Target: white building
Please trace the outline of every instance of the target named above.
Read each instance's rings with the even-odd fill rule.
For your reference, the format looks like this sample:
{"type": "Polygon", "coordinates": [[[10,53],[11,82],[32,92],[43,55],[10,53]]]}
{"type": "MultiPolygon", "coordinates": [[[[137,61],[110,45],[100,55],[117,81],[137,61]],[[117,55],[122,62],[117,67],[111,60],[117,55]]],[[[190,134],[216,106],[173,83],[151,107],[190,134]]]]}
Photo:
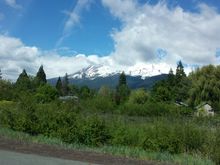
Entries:
{"type": "Polygon", "coordinates": [[[212,107],[210,107],[212,106],[207,103],[204,103],[200,104],[200,105],[196,107],[197,111],[196,115],[199,116],[214,116],[214,112],[212,107]]]}

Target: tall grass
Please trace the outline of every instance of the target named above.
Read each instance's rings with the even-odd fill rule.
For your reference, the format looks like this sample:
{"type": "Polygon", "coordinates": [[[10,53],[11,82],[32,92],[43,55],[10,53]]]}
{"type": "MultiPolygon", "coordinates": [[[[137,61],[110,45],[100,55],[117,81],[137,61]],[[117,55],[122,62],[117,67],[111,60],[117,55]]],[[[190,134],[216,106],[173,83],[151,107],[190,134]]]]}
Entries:
{"type": "Polygon", "coordinates": [[[209,159],[195,154],[194,155],[182,154],[172,154],[165,152],[148,152],[144,150],[137,147],[115,146],[109,146],[105,145],[100,147],[93,147],[80,144],[69,144],[65,143],[59,139],[53,138],[49,138],[45,136],[40,135],[38,136],[32,136],[28,134],[20,132],[14,131],[10,129],[0,127],[0,136],[2,136],[9,139],[12,139],[26,142],[38,144],[43,144],[61,147],[61,148],[66,149],[70,149],[82,151],[88,151],[100,153],[104,153],[113,155],[118,156],[123,156],[129,158],[133,158],[138,159],[155,161],[167,163],[171,163],[185,165],[214,165],[215,163],[209,159]]]}
{"type": "MultiPolygon", "coordinates": [[[[169,161],[175,159],[176,161],[175,155],[190,155],[193,157],[202,157],[212,159],[216,164],[220,164],[220,144],[219,137],[220,121],[219,117],[211,118],[199,118],[180,116],[162,116],[138,117],[122,115],[105,115],[107,114],[96,115],[89,113],[82,113],[76,106],[72,106],[72,104],[64,104],[55,102],[47,104],[34,104],[31,100],[23,102],[20,104],[10,106],[0,106],[0,124],[6,128],[16,131],[25,132],[35,136],[29,136],[26,134],[14,134],[9,132],[9,136],[21,136],[21,139],[28,136],[26,140],[37,141],[35,142],[47,141],[52,144],[56,143],[60,144],[64,144],[69,146],[73,145],[73,147],[79,146],[79,147],[96,149],[98,151],[106,147],[107,152],[124,154],[125,156],[129,156],[141,158],[142,153],[146,154],[145,158],[150,159],[162,160],[165,159],[169,161]]],[[[7,135],[7,130],[3,133],[7,135]]]]}

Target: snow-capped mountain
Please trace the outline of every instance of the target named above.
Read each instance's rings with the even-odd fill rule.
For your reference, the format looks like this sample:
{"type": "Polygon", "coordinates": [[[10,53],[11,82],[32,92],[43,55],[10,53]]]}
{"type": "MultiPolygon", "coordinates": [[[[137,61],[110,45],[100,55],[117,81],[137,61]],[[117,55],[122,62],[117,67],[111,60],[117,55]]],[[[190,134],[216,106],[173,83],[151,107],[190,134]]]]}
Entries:
{"type": "Polygon", "coordinates": [[[80,79],[85,78],[94,79],[98,77],[105,77],[115,74],[119,73],[117,72],[112,72],[110,68],[111,67],[100,65],[91,65],[78,71],[74,73],[69,75],[70,78],[80,79]]]}
{"type": "MultiPolygon", "coordinates": [[[[167,78],[167,75],[169,67],[167,65],[163,64],[148,64],[150,65],[143,64],[139,64],[131,67],[128,67],[120,68],[116,66],[115,67],[108,65],[91,65],[72,74],[69,74],[69,83],[72,84],[79,86],[87,86],[93,89],[98,89],[102,86],[105,85],[114,88],[117,86],[120,73],[125,72],[127,79],[127,83],[128,85],[131,89],[144,88],[148,89],[152,87],[156,82],[164,79],[167,78]],[[163,72],[162,72],[156,68],[161,68],[163,72]]],[[[58,77],[47,80],[50,84],[55,85],[57,81],[58,77]]]]}
{"type": "MultiPolygon", "coordinates": [[[[150,88],[158,81],[165,79],[167,76],[167,72],[166,68],[170,68],[165,65],[161,64],[160,66],[156,65],[139,65],[141,64],[131,67],[122,68],[118,69],[117,67],[112,67],[104,65],[92,65],[79,71],[72,74],[69,74],[69,83],[72,84],[79,86],[87,86],[93,89],[98,89],[102,86],[105,85],[114,88],[118,85],[119,74],[123,72],[123,71],[126,73],[127,81],[128,86],[132,89],[143,88],[149,89],[150,88]],[[162,71],[155,69],[157,68],[162,68],[164,72],[160,72],[162,71]]],[[[50,84],[55,85],[57,81],[58,77],[47,80],[50,84]]]]}
{"type": "Polygon", "coordinates": [[[118,74],[123,72],[124,71],[126,75],[133,76],[141,76],[142,79],[144,79],[147,77],[151,77],[153,76],[162,74],[160,70],[159,69],[158,71],[154,65],[143,65],[133,66],[126,69],[123,69],[117,70],[113,67],[101,65],[91,65],[86,68],[81,69],[81,70],[69,75],[69,78],[78,79],[87,78],[92,80],[98,77],[106,77],[118,74]]]}

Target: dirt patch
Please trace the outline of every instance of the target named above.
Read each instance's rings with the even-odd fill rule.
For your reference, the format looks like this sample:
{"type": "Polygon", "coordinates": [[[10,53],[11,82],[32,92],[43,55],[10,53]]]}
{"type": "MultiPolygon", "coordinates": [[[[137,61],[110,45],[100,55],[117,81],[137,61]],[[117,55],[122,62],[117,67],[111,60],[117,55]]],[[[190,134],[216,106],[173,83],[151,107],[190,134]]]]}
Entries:
{"type": "Polygon", "coordinates": [[[110,154],[104,154],[92,152],[82,151],[73,150],[60,148],[53,146],[42,144],[29,143],[21,141],[8,139],[0,136],[0,148],[1,150],[5,150],[23,153],[29,154],[33,154],[50,157],[54,157],[63,159],[81,161],[91,163],[107,165],[112,165],[116,164],[119,165],[151,165],[160,164],[154,162],[139,160],[122,157],[109,155],[110,154]]]}

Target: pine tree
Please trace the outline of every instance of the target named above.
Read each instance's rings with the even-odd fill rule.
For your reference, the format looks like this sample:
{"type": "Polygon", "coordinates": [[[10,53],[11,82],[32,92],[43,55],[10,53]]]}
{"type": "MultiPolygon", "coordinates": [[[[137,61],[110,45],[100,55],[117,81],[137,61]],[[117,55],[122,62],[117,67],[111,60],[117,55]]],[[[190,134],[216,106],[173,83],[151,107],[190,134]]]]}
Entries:
{"type": "Polygon", "coordinates": [[[63,80],[62,91],[63,91],[63,95],[68,95],[69,93],[69,83],[68,74],[66,73],[63,80]]]}
{"type": "Polygon", "coordinates": [[[2,73],[0,68],[0,80],[2,80],[2,73]]]}
{"type": "Polygon", "coordinates": [[[18,89],[23,90],[27,90],[31,89],[31,82],[29,76],[27,74],[25,69],[24,68],[21,74],[20,74],[16,82],[16,84],[15,84],[18,89]]]}
{"type": "Polygon", "coordinates": [[[46,76],[45,71],[44,73],[43,65],[41,65],[36,75],[36,84],[37,86],[42,85],[47,83],[46,76]]]}
{"type": "Polygon", "coordinates": [[[128,97],[130,93],[130,91],[127,85],[126,76],[124,72],[122,72],[119,77],[119,81],[117,86],[116,89],[116,93],[115,98],[116,104],[119,104],[125,101],[128,97]]]}
{"type": "Polygon", "coordinates": [[[186,77],[186,74],[185,74],[183,65],[181,61],[179,61],[178,65],[177,63],[176,76],[176,83],[180,83],[182,79],[186,77]]]}
{"type": "Polygon", "coordinates": [[[59,77],[56,84],[56,88],[60,96],[61,94],[62,96],[62,82],[60,77],[59,77]]]}
{"type": "Polygon", "coordinates": [[[175,84],[175,76],[173,72],[172,68],[171,68],[168,74],[168,79],[167,77],[168,85],[169,87],[173,87],[175,84]]]}
{"type": "Polygon", "coordinates": [[[184,71],[184,69],[183,65],[181,61],[180,60],[178,64],[177,64],[175,80],[175,90],[174,88],[175,94],[175,100],[178,101],[182,101],[186,100],[188,96],[189,84],[190,83],[189,80],[186,75],[184,71]]]}
{"type": "Polygon", "coordinates": [[[125,75],[124,71],[120,74],[119,78],[119,82],[118,86],[125,85],[127,85],[126,79],[126,75],[125,75]]]}

